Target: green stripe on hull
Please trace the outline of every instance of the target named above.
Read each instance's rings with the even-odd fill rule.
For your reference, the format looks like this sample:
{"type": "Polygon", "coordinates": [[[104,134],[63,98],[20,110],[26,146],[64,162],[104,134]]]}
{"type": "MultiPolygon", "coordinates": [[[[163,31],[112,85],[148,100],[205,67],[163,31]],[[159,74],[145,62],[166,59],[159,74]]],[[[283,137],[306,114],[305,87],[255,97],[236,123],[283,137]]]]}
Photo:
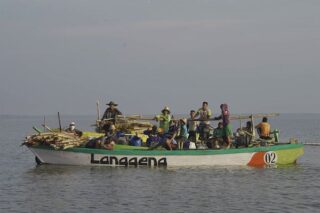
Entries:
{"type": "MultiPolygon", "coordinates": [[[[186,156],[191,155],[216,155],[229,154],[246,153],[265,152],[272,151],[279,152],[279,155],[285,160],[281,160],[281,165],[283,161],[284,162],[289,161],[291,158],[285,155],[290,155],[292,151],[304,154],[303,153],[303,144],[286,144],[282,145],[278,145],[266,147],[241,148],[237,149],[233,149],[211,150],[177,150],[173,151],[161,150],[147,150],[143,149],[129,150],[121,150],[123,149],[115,150],[94,149],[82,148],[72,148],[62,151],[66,152],[85,153],[101,154],[110,155],[128,155],[126,156],[132,155],[155,156],[178,156],[182,155],[186,156]],[[295,148],[297,150],[291,150],[295,148]]],[[[32,147],[35,148],[53,150],[52,148],[48,147],[32,147]]]]}

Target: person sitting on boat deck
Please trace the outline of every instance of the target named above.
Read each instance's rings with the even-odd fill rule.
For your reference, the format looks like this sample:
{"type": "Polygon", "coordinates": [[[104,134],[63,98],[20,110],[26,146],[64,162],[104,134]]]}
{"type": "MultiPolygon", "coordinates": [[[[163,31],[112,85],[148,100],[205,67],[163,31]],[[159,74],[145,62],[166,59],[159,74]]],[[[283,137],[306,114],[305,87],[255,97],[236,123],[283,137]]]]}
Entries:
{"type": "Polygon", "coordinates": [[[112,101],[105,105],[108,105],[109,106],[104,113],[102,117],[102,120],[106,119],[112,121],[112,122],[114,125],[116,121],[116,117],[119,115],[123,115],[122,114],[116,107],[119,105],[117,104],[112,101]]]}
{"type": "Polygon", "coordinates": [[[110,137],[99,137],[101,138],[96,138],[89,140],[89,141],[85,146],[86,148],[99,149],[103,149],[112,150],[115,144],[115,141],[110,137]]]}
{"type": "Polygon", "coordinates": [[[103,143],[102,142],[101,147],[102,149],[113,150],[114,146],[116,143],[113,139],[114,138],[109,137],[108,138],[104,138],[103,143]]]}
{"type": "Polygon", "coordinates": [[[215,120],[221,120],[222,118],[223,130],[223,137],[225,144],[226,142],[226,147],[228,150],[231,146],[231,138],[233,134],[232,129],[232,127],[230,121],[230,112],[227,104],[221,104],[220,107],[221,111],[221,115],[217,117],[215,117],[215,120]]]}
{"type": "Polygon", "coordinates": [[[205,141],[209,141],[207,140],[214,135],[213,134],[214,129],[210,124],[206,124],[206,125],[203,130],[203,139],[201,140],[205,141]]]}
{"type": "Polygon", "coordinates": [[[168,134],[174,134],[172,133],[176,132],[178,136],[178,134],[180,130],[179,125],[179,121],[172,118],[172,120],[170,122],[169,129],[167,133],[168,134]]]}
{"type": "Polygon", "coordinates": [[[151,149],[155,149],[161,146],[168,150],[173,150],[177,149],[177,143],[175,139],[175,138],[178,134],[179,128],[176,120],[171,120],[171,124],[168,132],[166,133],[162,133],[161,138],[158,144],[150,146],[151,149]]]}
{"type": "Polygon", "coordinates": [[[197,131],[199,126],[199,122],[194,120],[195,118],[195,114],[196,114],[195,110],[191,110],[190,113],[190,118],[188,119],[187,126],[189,135],[188,139],[195,142],[197,141],[197,131]]]}
{"type": "Polygon", "coordinates": [[[243,146],[248,147],[248,146],[252,141],[253,134],[252,131],[252,122],[247,120],[246,127],[240,128],[238,128],[236,134],[235,133],[236,138],[235,142],[236,144],[236,148],[240,147],[238,146],[243,146]]]}
{"type": "Polygon", "coordinates": [[[179,120],[179,132],[177,137],[175,138],[178,143],[178,149],[183,149],[183,145],[186,140],[188,139],[189,135],[187,128],[187,119],[185,118],[179,120]]]}
{"type": "Polygon", "coordinates": [[[156,125],[155,124],[152,128],[152,129],[145,130],[143,133],[148,136],[148,138],[146,142],[146,145],[149,147],[153,145],[154,144],[158,144],[160,142],[161,138],[160,134],[161,134],[156,125]]]}
{"type": "Polygon", "coordinates": [[[223,144],[223,126],[222,122],[219,122],[217,128],[215,128],[213,132],[213,136],[210,139],[207,145],[210,148],[215,149],[219,149],[221,144],[223,144]]]}
{"type": "Polygon", "coordinates": [[[83,134],[83,132],[75,128],[75,122],[72,122],[68,125],[70,126],[66,129],[65,130],[66,132],[75,134],[76,136],[81,137],[83,134]]]}
{"type": "Polygon", "coordinates": [[[199,116],[200,121],[201,120],[199,124],[199,129],[200,139],[203,140],[205,139],[205,128],[207,128],[209,124],[210,126],[210,121],[207,120],[210,119],[211,115],[212,115],[212,111],[210,110],[208,106],[208,102],[204,101],[202,104],[202,107],[199,109],[198,110],[195,115],[195,118],[199,116]]]}
{"type": "Polygon", "coordinates": [[[161,115],[157,115],[155,118],[156,121],[159,121],[159,129],[160,127],[163,131],[163,133],[167,133],[169,130],[170,123],[171,119],[170,111],[169,107],[166,106],[161,112],[161,115]]]}
{"type": "Polygon", "coordinates": [[[114,147],[112,146],[118,142],[118,138],[116,129],[115,125],[112,124],[108,127],[110,128],[106,131],[104,136],[97,138],[95,138],[91,140],[86,144],[86,148],[95,148],[100,149],[98,148],[111,150],[114,147]]]}
{"type": "Polygon", "coordinates": [[[116,143],[118,139],[118,131],[117,133],[115,125],[111,124],[113,125],[110,125],[109,130],[105,132],[105,136],[104,137],[108,138],[112,138],[112,140],[116,143]]]}
{"type": "Polygon", "coordinates": [[[175,138],[179,130],[173,126],[172,125],[173,129],[172,127],[169,132],[163,136],[161,143],[165,149],[170,150],[176,150],[178,148],[177,141],[176,142],[175,138]]]}
{"type": "Polygon", "coordinates": [[[271,127],[269,123],[268,124],[268,119],[267,117],[263,117],[262,122],[255,126],[255,128],[256,128],[261,139],[263,139],[267,140],[271,139],[270,135],[270,131],[271,127]]]}

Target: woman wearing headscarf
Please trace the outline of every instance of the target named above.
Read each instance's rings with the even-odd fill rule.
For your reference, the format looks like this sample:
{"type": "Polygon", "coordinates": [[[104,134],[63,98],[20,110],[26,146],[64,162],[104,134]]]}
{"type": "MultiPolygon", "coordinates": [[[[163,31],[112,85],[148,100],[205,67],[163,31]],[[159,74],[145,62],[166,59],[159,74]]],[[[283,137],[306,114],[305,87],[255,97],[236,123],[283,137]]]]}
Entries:
{"type": "Polygon", "coordinates": [[[233,133],[232,128],[230,121],[230,112],[227,104],[221,104],[220,107],[221,111],[221,115],[219,117],[215,117],[215,120],[221,120],[222,118],[223,130],[223,137],[224,141],[227,145],[227,147],[225,148],[229,149],[231,145],[231,138],[233,133]]]}

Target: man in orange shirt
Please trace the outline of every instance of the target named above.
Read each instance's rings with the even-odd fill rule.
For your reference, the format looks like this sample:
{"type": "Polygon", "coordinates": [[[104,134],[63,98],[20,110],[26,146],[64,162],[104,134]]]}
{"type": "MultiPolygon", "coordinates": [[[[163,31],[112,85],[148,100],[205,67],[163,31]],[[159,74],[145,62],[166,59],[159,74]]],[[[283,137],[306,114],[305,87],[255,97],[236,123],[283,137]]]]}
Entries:
{"type": "Polygon", "coordinates": [[[268,124],[268,120],[267,117],[263,117],[262,122],[258,124],[258,125],[254,127],[258,129],[257,130],[261,139],[270,139],[270,131],[271,127],[269,123],[268,124]]]}

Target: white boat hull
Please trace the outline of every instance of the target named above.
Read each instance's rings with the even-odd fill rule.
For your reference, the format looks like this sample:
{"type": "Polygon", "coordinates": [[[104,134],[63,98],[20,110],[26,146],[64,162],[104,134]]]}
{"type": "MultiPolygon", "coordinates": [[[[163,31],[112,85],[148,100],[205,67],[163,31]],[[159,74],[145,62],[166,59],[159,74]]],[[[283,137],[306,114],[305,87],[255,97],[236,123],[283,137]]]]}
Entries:
{"type": "Polygon", "coordinates": [[[42,163],[52,164],[69,165],[109,166],[232,166],[243,166],[247,165],[252,166],[262,166],[276,164],[286,164],[295,163],[298,157],[303,154],[303,145],[287,147],[281,148],[262,148],[258,150],[250,148],[244,149],[220,150],[210,150],[176,151],[143,151],[121,150],[117,151],[97,150],[81,148],[62,151],[48,149],[29,147],[29,148],[42,163]]]}

